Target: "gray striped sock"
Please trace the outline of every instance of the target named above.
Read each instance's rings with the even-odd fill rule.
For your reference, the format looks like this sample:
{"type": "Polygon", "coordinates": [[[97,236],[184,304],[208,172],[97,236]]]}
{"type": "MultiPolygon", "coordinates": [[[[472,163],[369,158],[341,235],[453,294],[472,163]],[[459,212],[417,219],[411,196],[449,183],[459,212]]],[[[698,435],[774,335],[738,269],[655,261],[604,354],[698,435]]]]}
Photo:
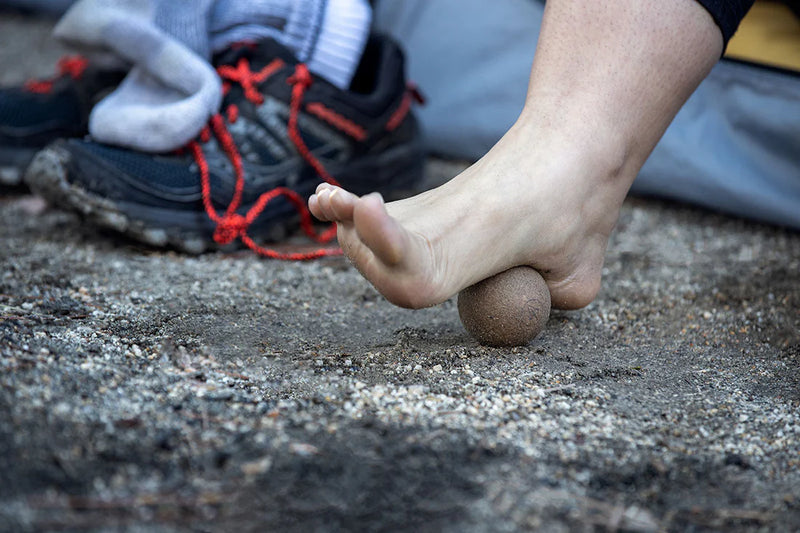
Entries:
{"type": "Polygon", "coordinates": [[[210,59],[209,32],[208,25],[211,7],[215,0],[161,0],[156,3],[154,21],[156,25],[206,59],[210,59]]]}

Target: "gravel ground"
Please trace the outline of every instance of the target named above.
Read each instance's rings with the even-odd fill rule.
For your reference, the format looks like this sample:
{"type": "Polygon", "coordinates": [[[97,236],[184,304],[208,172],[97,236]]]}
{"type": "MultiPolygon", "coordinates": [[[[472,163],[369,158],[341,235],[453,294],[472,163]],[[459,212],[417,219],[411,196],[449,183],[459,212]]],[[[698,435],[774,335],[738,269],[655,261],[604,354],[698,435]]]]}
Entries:
{"type": "MultiPolygon", "coordinates": [[[[299,264],[265,261],[245,252],[191,256],[145,248],[94,229],[18,189],[0,192],[0,531],[332,531],[349,530],[490,531],[797,531],[800,519],[800,234],[667,203],[629,199],[611,242],[600,295],[588,309],[553,313],[545,332],[526,348],[491,349],[478,346],[461,328],[454,301],[413,313],[389,305],[341,258],[299,264]]],[[[59,51],[45,39],[48,24],[0,12],[0,80],[7,83],[48,72],[59,51]]],[[[436,182],[457,173],[459,164],[431,160],[428,177],[436,182]]]]}

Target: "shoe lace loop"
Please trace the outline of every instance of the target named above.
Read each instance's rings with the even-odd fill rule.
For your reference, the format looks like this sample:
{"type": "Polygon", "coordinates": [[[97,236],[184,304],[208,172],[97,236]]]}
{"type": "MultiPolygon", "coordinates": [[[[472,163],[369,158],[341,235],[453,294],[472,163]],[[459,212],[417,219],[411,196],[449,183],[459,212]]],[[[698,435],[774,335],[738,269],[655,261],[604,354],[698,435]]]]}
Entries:
{"type": "Polygon", "coordinates": [[[84,56],[77,55],[65,56],[60,59],[57,64],[57,74],[53,78],[46,80],[30,80],[24,84],[24,89],[32,93],[43,94],[49,93],[57,80],[65,76],[69,76],[75,80],[79,80],[88,66],[89,62],[84,56]]]}
{"type": "Polygon", "coordinates": [[[292,87],[292,95],[290,103],[290,112],[288,122],[288,131],[290,138],[303,159],[308,163],[323,180],[333,185],[339,185],[337,181],[331,176],[320,162],[311,153],[301,136],[298,125],[298,117],[305,92],[312,84],[313,80],[307,67],[303,64],[298,64],[293,75],[286,80],[292,87]]]}
{"type": "MultiPolygon", "coordinates": [[[[304,200],[298,193],[287,187],[279,187],[263,193],[244,216],[236,212],[241,204],[244,187],[244,170],[241,156],[221,114],[214,114],[200,135],[200,142],[208,142],[213,136],[226,154],[234,169],[235,183],[233,195],[223,215],[219,214],[212,204],[209,168],[201,145],[196,141],[190,142],[188,146],[200,170],[202,199],[206,213],[217,226],[213,235],[214,241],[221,245],[229,244],[238,238],[249,248],[260,255],[275,259],[290,260],[307,260],[343,254],[340,248],[322,248],[307,252],[283,252],[258,245],[247,233],[248,229],[273,199],[284,196],[293,206],[300,216],[301,228],[308,237],[320,244],[328,243],[337,236],[335,223],[318,234],[304,200]]],[[[313,82],[310,72],[304,64],[298,64],[287,82],[293,87],[287,128],[290,138],[301,156],[317,173],[321,178],[333,184],[338,184],[306,146],[299,131],[297,122],[304,95],[313,82]]],[[[252,71],[246,58],[241,58],[236,66],[220,66],[217,71],[224,82],[223,89],[227,94],[233,82],[241,86],[246,99],[256,105],[262,104],[265,100],[256,88],[286,64],[277,58],[256,73],[252,71]]],[[[235,123],[239,114],[236,105],[231,105],[225,110],[230,123],[235,123]]]]}

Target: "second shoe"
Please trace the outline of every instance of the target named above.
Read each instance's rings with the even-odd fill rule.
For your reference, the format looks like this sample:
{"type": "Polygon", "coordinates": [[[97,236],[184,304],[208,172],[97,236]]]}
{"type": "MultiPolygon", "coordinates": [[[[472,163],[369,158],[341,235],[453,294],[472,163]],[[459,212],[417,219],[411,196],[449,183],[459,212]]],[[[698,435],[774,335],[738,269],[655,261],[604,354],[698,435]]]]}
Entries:
{"type": "Polygon", "coordinates": [[[88,133],[88,120],[91,109],[99,100],[119,84],[125,75],[126,69],[100,68],[81,56],[65,56],[59,62],[57,76],[49,80],[29,82],[21,86],[0,88],[0,185],[19,185],[27,165],[38,151],[55,139],[82,137],[88,133]]]}

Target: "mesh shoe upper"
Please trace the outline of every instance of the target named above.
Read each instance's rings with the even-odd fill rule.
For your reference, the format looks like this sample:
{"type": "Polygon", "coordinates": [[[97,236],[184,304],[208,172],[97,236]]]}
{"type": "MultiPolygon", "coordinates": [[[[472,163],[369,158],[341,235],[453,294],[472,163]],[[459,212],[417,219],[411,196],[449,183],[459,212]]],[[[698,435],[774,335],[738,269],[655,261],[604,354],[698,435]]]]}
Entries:
{"type": "Polygon", "coordinates": [[[421,176],[423,162],[419,131],[409,108],[413,93],[406,86],[402,53],[392,41],[378,36],[371,38],[350,90],[346,92],[311,74],[295,60],[289,51],[273,41],[237,46],[215,59],[226,91],[221,114],[214,117],[197,141],[178,154],[153,155],[98,144],[87,140],[72,140],[57,146],[69,154],[66,178],[72,187],[113,202],[121,214],[147,227],[168,228],[211,241],[216,226],[230,223],[233,208],[241,216],[252,215],[255,203],[271,190],[286,189],[236,233],[261,239],[275,223],[283,223],[298,209],[297,198],[308,196],[323,178],[336,180],[358,194],[376,190],[385,194],[410,189],[421,176]],[[197,213],[205,213],[208,220],[198,224],[197,213]],[[203,180],[209,184],[204,194],[203,180]]]}

